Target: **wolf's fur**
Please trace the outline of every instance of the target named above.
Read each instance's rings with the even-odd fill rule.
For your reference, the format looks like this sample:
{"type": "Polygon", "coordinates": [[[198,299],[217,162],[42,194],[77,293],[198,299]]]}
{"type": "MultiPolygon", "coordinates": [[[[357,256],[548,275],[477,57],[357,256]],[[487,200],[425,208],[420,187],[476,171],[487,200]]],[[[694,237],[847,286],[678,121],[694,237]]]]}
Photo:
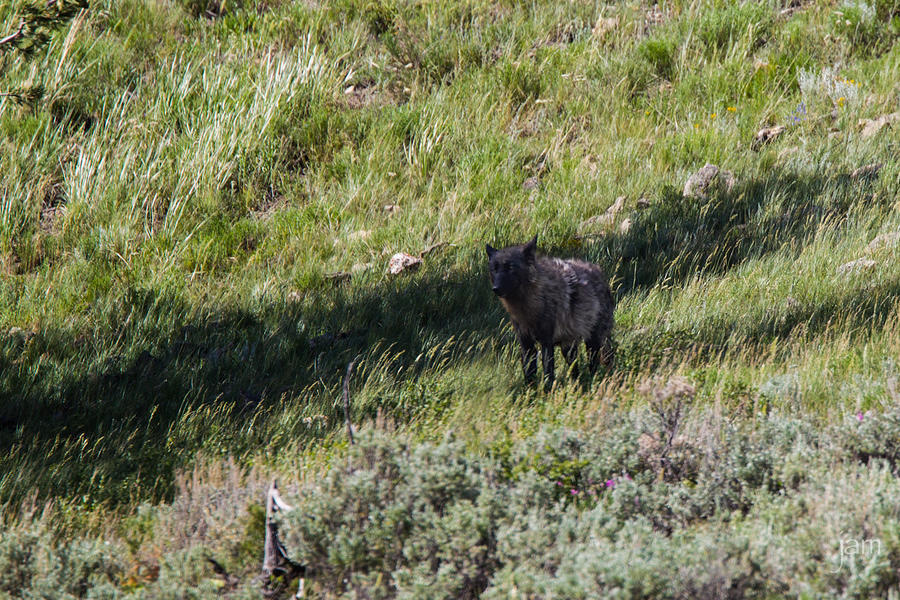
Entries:
{"type": "Polygon", "coordinates": [[[579,344],[584,340],[589,354],[591,371],[595,371],[599,364],[610,365],[613,357],[611,338],[613,323],[614,301],[606,278],[599,266],[582,261],[536,256],[536,237],[528,243],[499,250],[486,245],[492,287],[510,316],[522,350],[522,361],[526,380],[533,380],[536,375],[536,343],[540,344],[543,370],[546,384],[552,384],[554,373],[554,346],[560,345],[569,364],[573,364],[578,356],[579,344]]]}

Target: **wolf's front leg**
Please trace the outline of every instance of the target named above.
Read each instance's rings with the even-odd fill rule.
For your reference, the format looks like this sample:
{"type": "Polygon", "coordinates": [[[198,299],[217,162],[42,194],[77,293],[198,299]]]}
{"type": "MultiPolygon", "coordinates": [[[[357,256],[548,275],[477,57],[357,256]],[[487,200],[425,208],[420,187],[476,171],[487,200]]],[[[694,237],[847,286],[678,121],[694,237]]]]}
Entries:
{"type": "Polygon", "coordinates": [[[554,379],[555,366],[554,355],[554,348],[553,344],[541,344],[541,355],[545,389],[549,390],[552,386],[554,379]]]}
{"type": "Polygon", "coordinates": [[[520,334],[517,336],[520,346],[522,363],[525,381],[528,385],[536,379],[537,363],[537,353],[535,345],[535,340],[529,336],[520,334]]]}

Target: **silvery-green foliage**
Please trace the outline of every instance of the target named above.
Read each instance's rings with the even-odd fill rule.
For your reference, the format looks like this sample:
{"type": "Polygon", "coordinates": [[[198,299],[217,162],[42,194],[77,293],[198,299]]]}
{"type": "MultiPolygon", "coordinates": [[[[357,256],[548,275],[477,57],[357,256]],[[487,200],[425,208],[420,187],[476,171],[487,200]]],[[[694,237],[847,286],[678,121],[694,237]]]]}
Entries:
{"type": "Polygon", "coordinates": [[[887,461],[896,468],[897,463],[900,458],[900,410],[896,409],[880,413],[868,413],[860,412],[853,416],[847,418],[843,426],[838,429],[839,437],[842,446],[853,458],[865,462],[875,459],[882,459],[887,461]]]}
{"type": "Polygon", "coordinates": [[[900,433],[895,417],[863,415],[835,428],[817,427],[807,420],[775,415],[748,424],[702,414],[686,419],[680,439],[666,450],[647,436],[653,420],[646,412],[637,412],[602,431],[547,429],[516,443],[501,457],[483,457],[452,440],[412,445],[405,439],[370,431],[324,479],[302,492],[298,508],[284,519],[285,540],[293,558],[309,567],[309,587],[322,597],[445,598],[742,598],[754,595],[809,595],[828,598],[863,598],[883,595],[895,582],[900,553],[900,489],[889,461],[847,460],[846,447],[861,447],[900,433]],[[675,470],[659,470],[664,451],[679,465],[675,470]]]}
{"type": "Polygon", "coordinates": [[[82,538],[58,543],[50,532],[39,526],[28,528],[9,528],[0,535],[0,598],[54,599],[69,600],[80,598],[95,600],[118,598],[122,593],[114,586],[125,567],[121,555],[121,548],[98,539],[82,538]]]}
{"type": "Polygon", "coordinates": [[[449,441],[436,445],[424,444],[411,449],[401,443],[377,434],[362,437],[359,445],[352,447],[347,466],[337,466],[308,496],[302,508],[287,515],[284,536],[292,552],[314,573],[315,580],[328,594],[353,596],[356,590],[365,589],[374,597],[477,597],[495,567],[495,530],[505,511],[505,486],[490,486],[489,481],[497,476],[495,465],[489,460],[473,458],[465,453],[461,444],[449,441]]]}

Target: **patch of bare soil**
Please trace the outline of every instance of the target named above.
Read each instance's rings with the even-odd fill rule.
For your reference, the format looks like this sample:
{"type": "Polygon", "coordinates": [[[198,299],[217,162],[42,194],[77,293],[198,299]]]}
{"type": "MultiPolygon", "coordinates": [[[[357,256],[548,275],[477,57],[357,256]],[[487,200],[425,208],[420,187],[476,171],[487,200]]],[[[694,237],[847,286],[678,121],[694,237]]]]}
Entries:
{"type": "Polygon", "coordinates": [[[269,189],[260,200],[256,206],[250,210],[250,214],[255,218],[261,220],[265,220],[271,218],[274,214],[288,205],[287,199],[275,189],[269,189]]]}
{"type": "Polygon", "coordinates": [[[61,219],[65,211],[66,199],[63,192],[64,191],[63,184],[58,181],[49,181],[44,185],[43,194],[39,218],[39,227],[40,231],[46,234],[51,235],[58,233],[61,223],[61,219]]]}
{"type": "Polygon", "coordinates": [[[396,102],[393,95],[378,88],[374,82],[369,81],[354,84],[347,87],[344,91],[344,102],[349,109],[359,109],[371,106],[379,107],[397,103],[396,102]]]}

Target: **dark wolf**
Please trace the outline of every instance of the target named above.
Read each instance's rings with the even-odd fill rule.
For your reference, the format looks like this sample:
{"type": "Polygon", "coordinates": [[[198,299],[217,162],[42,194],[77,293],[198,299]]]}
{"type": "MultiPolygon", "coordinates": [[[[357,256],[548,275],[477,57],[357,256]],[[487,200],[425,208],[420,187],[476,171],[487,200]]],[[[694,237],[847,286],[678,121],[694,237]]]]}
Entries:
{"type": "Polygon", "coordinates": [[[599,365],[610,366],[613,358],[611,335],[613,326],[614,301],[607,279],[599,266],[579,260],[566,260],[536,255],[537,236],[527,243],[498,250],[486,244],[492,288],[509,314],[521,349],[522,363],[526,381],[531,382],[536,379],[537,361],[536,343],[540,345],[541,358],[545,383],[549,388],[554,378],[554,348],[559,344],[567,361],[577,375],[576,361],[581,341],[585,342],[589,358],[590,369],[593,374],[599,365]]]}

